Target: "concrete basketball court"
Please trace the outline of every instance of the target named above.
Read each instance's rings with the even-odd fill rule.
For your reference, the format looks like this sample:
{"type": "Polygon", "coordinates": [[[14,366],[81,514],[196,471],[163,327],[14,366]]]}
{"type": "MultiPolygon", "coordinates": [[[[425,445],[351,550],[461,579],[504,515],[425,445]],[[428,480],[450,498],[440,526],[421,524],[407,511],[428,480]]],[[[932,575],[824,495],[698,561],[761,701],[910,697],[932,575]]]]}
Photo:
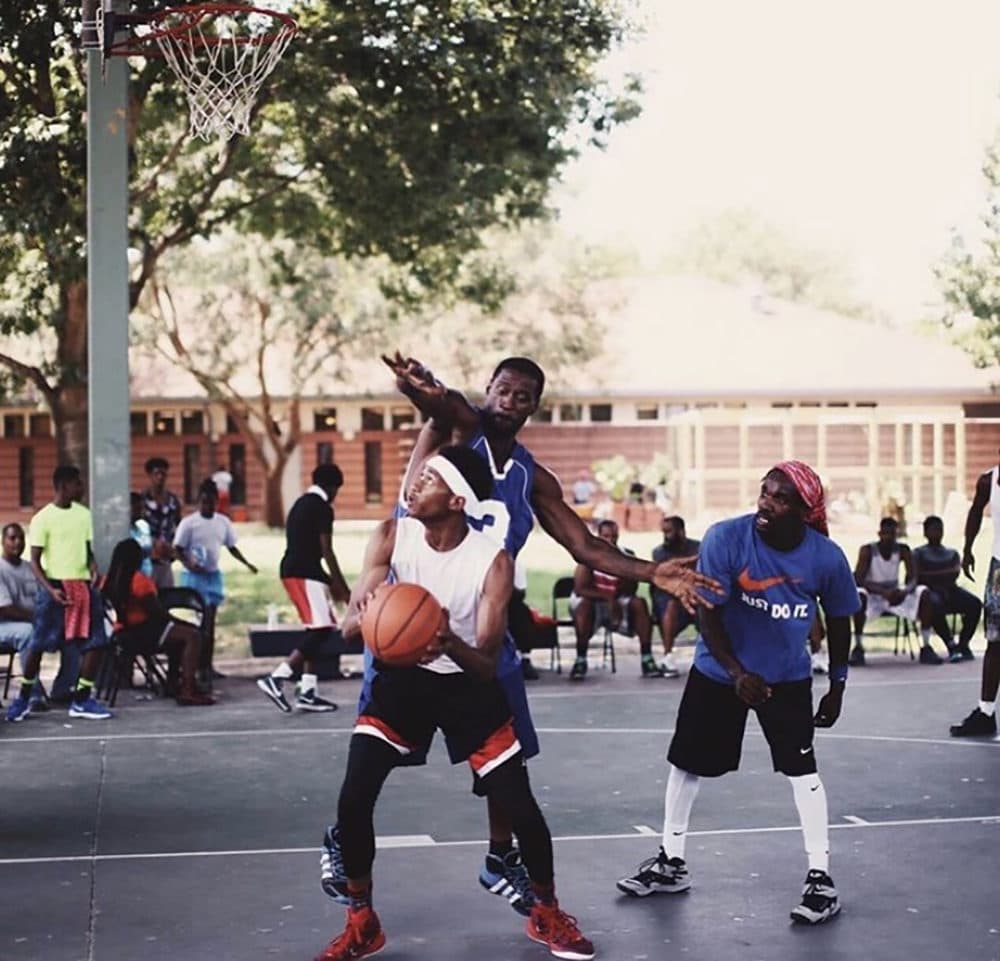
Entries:
{"type": "MultiPolygon", "coordinates": [[[[976,701],[981,661],[927,668],[891,655],[874,655],[870,667],[852,672],[841,723],[818,738],[818,757],[830,800],[833,875],[845,906],[839,919],[816,929],[791,926],[787,912],[797,902],[806,867],[791,790],[771,769],[766,744],[751,720],[740,772],[703,785],[692,819],[687,855],[694,886],[688,894],[632,899],[617,893],[613,882],[657,850],[665,779],[664,753],[684,681],[641,681],[635,656],[620,656],[618,674],[594,669],[582,685],[547,671],[529,689],[543,754],[531,763],[532,784],[553,830],[559,898],[595,943],[599,957],[618,961],[667,958],[755,961],[803,958],[1000,960],[1000,905],[996,893],[1000,845],[1000,742],[949,739],[947,726],[967,714],[976,701]]],[[[70,721],[63,710],[0,727],[0,753],[5,773],[0,822],[3,903],[0,956],[5,961],[252,961],[273,958],[308,961],[343,927],[343,909],[326,898],[318,884],[318,843],[335,807],[359,682],[327,684],[342,709],[329,716],[282,715],[256,690],[248,674],[220,682],[221,704],[211,709],[185,709],[123,689],[113,722],[70,721]]],[[[439,745],[427,767],[393,772],[377,809],[376,906],[387,934],[386,961],[532,961],[551,956],[523,935],[524,920],[475,882],[485,847],[485,806],[470,794],[467,768],[449,766],[439,745]]]]}

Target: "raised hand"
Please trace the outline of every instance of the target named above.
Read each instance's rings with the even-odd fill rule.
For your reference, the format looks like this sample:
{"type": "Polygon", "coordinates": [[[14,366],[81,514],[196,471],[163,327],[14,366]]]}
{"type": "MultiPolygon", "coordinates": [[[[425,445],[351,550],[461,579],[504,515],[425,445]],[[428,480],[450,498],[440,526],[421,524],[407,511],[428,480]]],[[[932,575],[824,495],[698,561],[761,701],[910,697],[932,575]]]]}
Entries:
{"type": "Polygon", "coordinates": [[[698,588],[721,593],[721,584],[716,580],[693,569],[698,559],[696,555],[684,558],[675,558],[660,562],[654,569],[652,580],[654,586],[675,597],[689,613],[695,613],[697,607],[701,606],[710,608],[714,606],[711,601],[702,596],[698,588]]]}
{"type": "Polygon", "coordinates": [[[397,387],[402,391],[415,391],[430,396],[442,396],[446,390],[443,384],[437,381],[432,372],[418,361],[411,357],[404,358],[397,349],[392,357],[382,354],[382,359],[396,377],[397,387]]]}

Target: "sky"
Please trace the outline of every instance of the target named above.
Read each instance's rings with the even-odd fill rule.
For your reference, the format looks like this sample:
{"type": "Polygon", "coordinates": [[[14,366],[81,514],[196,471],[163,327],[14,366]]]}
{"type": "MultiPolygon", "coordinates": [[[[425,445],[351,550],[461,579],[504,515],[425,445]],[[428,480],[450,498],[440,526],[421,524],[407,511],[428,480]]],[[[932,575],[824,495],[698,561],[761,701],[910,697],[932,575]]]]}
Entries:
{"type": "Polygon", "coordinates": [[[630,69],[644,75],[643,115],[615,133],[607,150],[587,149],[567,170],[555,197],[565,231],[589,241],[634,246],[651,266],[697,222],[727,208],[750,208],[807,247],[830,253],[844,264],[855,284],[854,292],[903,324],[928,316],[938,296],[931,268],[948,246],[953,228],[973,234],[985,205],[986,187],[980,171],[985,149],[1000,126],[1000,1],[959,0],[916,3],[899,0],[645,0],[641,0],[647,33],[608,60],[609,77],[630,69]]]}

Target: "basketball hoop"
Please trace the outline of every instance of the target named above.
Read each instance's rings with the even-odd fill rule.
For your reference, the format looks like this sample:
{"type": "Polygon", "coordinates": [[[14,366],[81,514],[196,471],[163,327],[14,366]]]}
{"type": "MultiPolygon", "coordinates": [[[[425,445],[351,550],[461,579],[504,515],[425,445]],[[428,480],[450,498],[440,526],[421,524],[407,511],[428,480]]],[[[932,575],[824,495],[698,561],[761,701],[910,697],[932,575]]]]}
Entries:
{"type": "Polygon", "coordinates": [[[97,35],[105,56],[162,56],[184,88],[190,110],[190,133],[207,141],[249,134],[252,112],[261,88],[299,30],[294,17],[278,11],[233,3],[198,3],[180,7],[171,7],[149,14],[119,14],[104,9],[103,1],[98,12],[97,35]],[[130,36],[116,38],[117,30],[131,28],[130,36]]]}

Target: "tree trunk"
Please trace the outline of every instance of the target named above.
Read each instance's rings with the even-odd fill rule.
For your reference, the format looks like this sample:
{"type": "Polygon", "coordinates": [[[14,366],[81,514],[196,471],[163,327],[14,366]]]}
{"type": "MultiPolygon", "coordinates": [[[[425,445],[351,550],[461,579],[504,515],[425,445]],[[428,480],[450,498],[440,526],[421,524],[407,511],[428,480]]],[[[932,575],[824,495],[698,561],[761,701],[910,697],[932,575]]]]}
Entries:
{"type": "Polygon", "coordinates": [[[69,464],[79,467],[86,480],[88,476],[89,463],[88,428],[88,392],[86,384],[70,384],[57,387],[50,406],[56,441],[58,464],[69,464]]]}
{"type": "Polygon", "coordinates": [[[285,521],[285,513],[283,504],[282,483],[284,471],[288,458],[283,456],[273,464],[267,465],[265,479],[265,491],[264,514],[265,523],[272,528],[283,528],[285,521]]]}

